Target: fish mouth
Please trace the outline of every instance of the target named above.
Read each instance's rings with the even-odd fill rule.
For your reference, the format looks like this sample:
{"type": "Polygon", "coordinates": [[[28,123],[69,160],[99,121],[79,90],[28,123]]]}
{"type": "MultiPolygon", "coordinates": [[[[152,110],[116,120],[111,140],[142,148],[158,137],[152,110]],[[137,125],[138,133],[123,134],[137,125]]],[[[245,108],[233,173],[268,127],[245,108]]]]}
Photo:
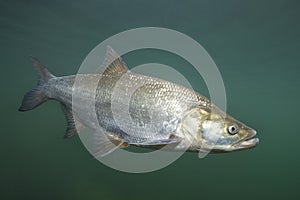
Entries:
{"type": "Polygon", "coordinates": [[[251,134],[248,134],[250,135],[235,145],[233,146],[237,149],[246,149],[255,147],[259,142],[259,138],[255,137],[254,136],[258,133],[254,130],[252,130],[251,134]]]}

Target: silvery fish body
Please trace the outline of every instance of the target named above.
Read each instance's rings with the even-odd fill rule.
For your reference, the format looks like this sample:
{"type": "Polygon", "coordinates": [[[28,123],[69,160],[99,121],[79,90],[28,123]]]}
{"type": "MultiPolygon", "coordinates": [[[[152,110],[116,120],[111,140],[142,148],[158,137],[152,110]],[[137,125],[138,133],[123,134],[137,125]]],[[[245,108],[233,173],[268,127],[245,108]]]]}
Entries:
{"type": "Polygon", "coordinates": [[[96,156],[105,156],[117,148],[132,145],[154,148],[169,146],[171,150],[182,151],[186,150],[193,151],[212,151],[219,152],[230,151],[254,147],[258,143],[258,139],[254,137],[256,131],[227,115],[220,110],[205,97],[185,87],[167,81],[152,77],[134,73],[128,70],[125,64],[116,52],[108,48],[104,65],[106,69],[102,73],[92,74],[83,74],[61,77],[55,77],[44,68],[37,59],[33,58],[36,67],[40,75],[38,87],[26,94],[19,110],[24,111],[32,109],[50,98],[60,102],[68,122],[68,127],[65,137],[68,138],[76,134],[83,127],[87,127],[93,130],[97,147],[95,152],[96,156]]]}

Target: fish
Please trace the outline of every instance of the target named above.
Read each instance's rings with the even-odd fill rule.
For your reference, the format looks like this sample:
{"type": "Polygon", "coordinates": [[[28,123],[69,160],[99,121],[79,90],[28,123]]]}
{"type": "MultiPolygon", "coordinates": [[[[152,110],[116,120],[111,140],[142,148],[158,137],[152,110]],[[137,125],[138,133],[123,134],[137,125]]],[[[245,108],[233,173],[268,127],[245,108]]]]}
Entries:
{"type": "Polygon", "coordinates": [[[218,153],[223,152],[229,152],[253,148],[259,143],[255,130],[227,114],[220,109],[207,98],[199,93],[175,83],[158,78],[135,73],[129,70],[126,64],[116,51],[108,46],[103,64],[104,68],[95,73],[80,74],[58,77],[48,71],[37,58],[31,57],[39,77],[36,87],[24,95],[19,111],[23,112],[31,110],[49,100],[54,100],[59,102],[67,121],[67,127],[64,138],[70,138],[81,132],[82,128],[89,128],[94,134],[95,148],[93,152],[95,156],[103,157],[111,153],[118,148],[125,148],[131,145],[143,148],[151,148],[156,149],[168,146],[168,150],[175,151],[208,152],[218,153]],[[91,109],[91,104],[96,109],[91,109]],[[93,115],[97,120],[92,119],[93,115]],[[94,89],[90,85],[95,85],[94,89]],[[74,101],[75,97],[79,101],[74,101]]]}

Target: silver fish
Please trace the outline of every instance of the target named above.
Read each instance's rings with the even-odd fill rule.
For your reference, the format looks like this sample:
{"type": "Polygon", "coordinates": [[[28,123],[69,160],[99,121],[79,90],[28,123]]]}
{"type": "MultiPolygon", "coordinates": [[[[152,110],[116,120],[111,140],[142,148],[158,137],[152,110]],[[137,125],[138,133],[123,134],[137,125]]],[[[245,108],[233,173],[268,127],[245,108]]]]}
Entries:
{"type": "Polygon", "coordinates": [[[25,94],[19,111],[27,111],[33,109],[48,100],[55,100],[59,101],[68,123],[65,139],[75,135],[83,126],[94,130],[95,136],[103,134],[107,137],[94,137],[98,147],[95,152],[96,156],[105,156],[119,147],[125,147],[132,145],[150,148],[157,148],[170,145],[170,149],[176,151],[196,151],[205,152],[209,151],[218,152],[226,152],[251,148],[258,144],[259,139],[255,137],[256,131],[226,114],[205,97],[195,92],[177,84],[156,78],[131,72],[118,54],[112,48],[108,47],[104,63],[105,69],[102,73],[90,74],[81,74],[61,77],[57,77],[51,74],[36,58],[31,57],[39,75],[37,87],[25,94]],[[91,83],[96,84],[96,91],[91,90],[91,83]],[[94,99],[95,111],[89,107],[94,99]],[[92,119],[93,111],[96,115],[96,122],[92,119]],[[75,97],[79,101],[73,101],[75,97]]]}

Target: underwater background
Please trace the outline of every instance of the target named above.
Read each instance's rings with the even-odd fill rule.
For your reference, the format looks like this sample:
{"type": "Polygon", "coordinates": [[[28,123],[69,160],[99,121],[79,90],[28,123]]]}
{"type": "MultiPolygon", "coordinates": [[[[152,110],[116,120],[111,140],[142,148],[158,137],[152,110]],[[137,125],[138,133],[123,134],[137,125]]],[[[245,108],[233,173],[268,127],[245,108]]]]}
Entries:
{"type": "MultiPolygon", "coordinates": [[[[58,1],[11,0],[13,1],[0,1],[0,62],[1,72],[0,87],[1,91],[0,188],[0,199],[132,199],[267,199],[300,199],[300,153],[299,111],[300,61],[299,57],[300,43],[300,2],[295,0],[260,0],[246,1],[230,0],[168,1],[120,0],[98,1],[94,0],[58,1]],[[75,74],[86,55],[98,44],[110,36],[130,28],[149,27],[162,27],[177,30],[195,39],[207,50],[219,68],[225,84],[227,96],[227,112],[231,115],[257,130],[260,144],[254,149],[224,154],[211,154],[200,160],[196,153],[186,153],[179,159],[167,167],[155,172],[143,174],[127,174],[107,167],[91,157],[77,136],[71,139],[63,139],[66,126],[66,121],[58,103],[53,101],[47,102],[33,111],[22,113],[17,111],[25,92],[33,88],[37,81],[37,74],[28,56],[35,55],[56,76],[75,74]]],[[[201,80],[187,63],[169,54],[151,50],[147,50],[125,55],[124,59],[130,68],[143,63],[158,62],[174,67],[187,77],[196,91],[208,96],[207,90],[201,80]]]]}

